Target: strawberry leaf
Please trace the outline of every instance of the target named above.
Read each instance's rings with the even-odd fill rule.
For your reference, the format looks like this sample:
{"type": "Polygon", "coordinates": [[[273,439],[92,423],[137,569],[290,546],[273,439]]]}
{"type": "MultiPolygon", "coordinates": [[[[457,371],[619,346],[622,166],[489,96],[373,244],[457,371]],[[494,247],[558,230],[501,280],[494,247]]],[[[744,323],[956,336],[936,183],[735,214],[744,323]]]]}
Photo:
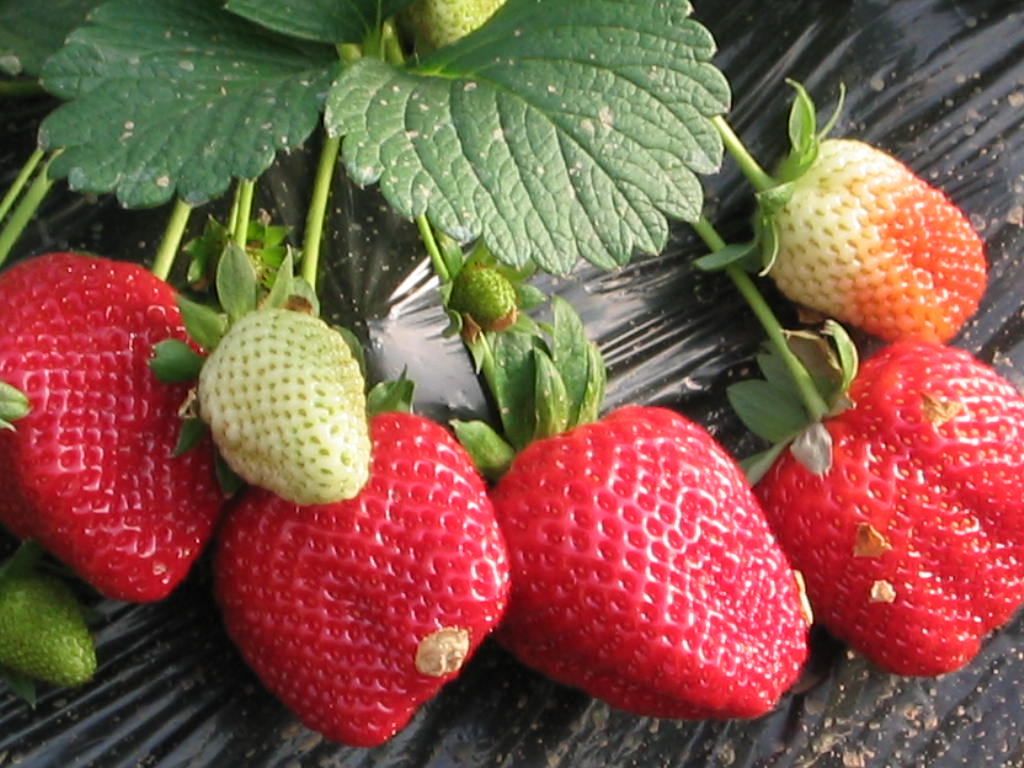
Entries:
{"type": "Polygon", "coordinates": [[[46,58],[61,47],[66,36],[85,19],[87,13],[97,4],[97,0],[49,0],[43,4],[36,0],[0,0],[0,71],[12,75],[24,74],[38,77],[46,58]]]}
{"type": "Polygon", "coordinates": [[[225,6],[227,10],[277,32],[299,38],[329,43],[361,43],[372,32],[378,28],[382,20],[395,14],[410,4],[411,0],[349,0],[342,2],[335,0],[230,0],[225,6]]]}
{"type": "Polygon", "coordinates": [[[693,221],[701,216],[703,194],[698,174],[715,172],[721,163],[722,143],[712,118],[726,111],[730,96],[726,78],[710,63],[716,48],[709,31],[691,19],[689,2],[652,3],[647,0],[575,0],[571,3],[508,0],[486,24],[452,45],[438,50],[408,70],[365,58],[345,70],[328,95],[325,119],[330,134],[346,136],[341,151],[351,177],[360,184],[379,183],[383,195],[399,212],[412,218],[424,214],[438,229],[464,243],[480,236],[497,259],[514,267],[533,263],[549,272],[566,273],[581,257],[606,269],[626,263],[634,251],[660,252],[668,236],[667,216],[693,221]]]}
{"type": "Polygon", "coordinates": [[[96,192],[114,191],[122,204],[132,207],[158,205],[176,194],[193,206],[222,194],[232,177],[255,178],[271,165],[276,151],[298,147],[318,124],[324,95],[340,66],[333,48],[276,35],[205,0],[115,0],[99,7],[43,68],[43,85],[54,94],[69,100],[44,119],[39,135],[44,146],[65,150],[51,166],[51,175],[67,178],[73,188],[96,192]]]}

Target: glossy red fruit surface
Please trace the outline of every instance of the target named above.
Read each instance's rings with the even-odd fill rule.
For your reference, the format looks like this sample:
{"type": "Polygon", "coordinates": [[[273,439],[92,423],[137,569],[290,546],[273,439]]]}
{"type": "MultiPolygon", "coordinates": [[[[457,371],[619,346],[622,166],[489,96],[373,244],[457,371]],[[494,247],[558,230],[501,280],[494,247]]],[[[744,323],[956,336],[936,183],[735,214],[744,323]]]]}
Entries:
{"type": "Polygon", "coordinates": [[[503,615],[508,593],[508,555],[483,483],[465,452],[443,428],[419,416],[386,412],[371,419],[373,455],[369,482],[355,499],[335,504],[299,507],[259,489],[251,489],[227,517],[215,563],[217,593],[227,631],[261,680],[311,728],[331,739],[356,746],[371,746],[387,740],[409,720],[418,707],[454,677],[503,615]]]}
{"type": "Polygon", "coordinates": [[[512,567],[512,598],[498,637],[522,661],[563,683],[578,687],[618,708],[645,715],[686,718],[753,717],[769,711],[797,677],[806,654],[806,631],[796,580],[739,468],[702,428],[667,409],[628,407],[564,434],[529,444],[491,494],[508,545],[512,567]]]}
{"type": "Polygon", "coordinates": [[[864,363],[851,388],[852,407],[824,423],[833,439],[832,466],[824,475],[813,475],[786,452],[756,487],[767,515],[793,564],[803,572],[814,613],[830,631],[889,672],[913,675],[934,675],[960,668],[976,654],[985,635],[1008,620],[1024,598],[1024,495],[1020,492],[1024,460],[1024,399],[1010,383],[965,352],[937,345],[903,343],[888,346],[864,363]]]}
{"type": "Polygon", "coordinates": [[[0,519],[16,536],[35,539],[105,595],[120,600],[145,601],[164,598],[183,578],[209,538],[223,501],[214,477],[212,451],[206,443],[180,457],[173,456],[181,426],[178,410],[187,396],[187,386],[160,384],[148,367],[154,343],[170,338],[186,339],[171,287],[138,265],[71,253],[53,253],[21,261],[0,274],[0,379],[25,392],[33,410],[10,431],[0,432],[0,519]]]}

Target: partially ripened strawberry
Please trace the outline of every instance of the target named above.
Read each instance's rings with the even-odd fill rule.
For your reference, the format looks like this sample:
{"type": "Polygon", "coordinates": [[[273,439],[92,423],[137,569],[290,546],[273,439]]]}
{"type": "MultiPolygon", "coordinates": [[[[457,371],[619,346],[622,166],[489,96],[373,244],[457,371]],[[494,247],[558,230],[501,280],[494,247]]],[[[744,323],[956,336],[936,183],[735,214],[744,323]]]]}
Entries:
{"type": "Polygon", "coordinates": [[[928,184],[897,159],[866,143],[848,139],[826,139],[819,144],[815,161],[793,181],[788,201],[774,214],[778,249],[769,274],[789,299],[890,341],[904,340],[945,341],[952,337],[975,311],[986,284],[984,244],[960,209],[941,191],[928,184]]]}
{"type": "Polygon", "coordinates": [[[769,520],[794,566],[803,572],[814,614],[830,631],[885,669],[899,674],[934,675],[954,670],[971,660],[985,635],[1008,620],[1024,599],[1024,498],[1020,491],[1024,457],[1024,399],[1013,386],[965,352],[944,346],[906,342],[888,346],[865,362],[848,392],[853,406],[823,423],[833,439],[831,468],[816,476],[786,451],[756,487],[769,520]]]}
{"type": "Polygon", "coordinates": [[[582,689],[616,707],[643,715],[680,718],[754,717],[769,711],[795,680],[806,655],[807,622],[802,611],[798,583],[739,468],[703,429],[666,408],[627,407],[563,434],[533,442],[519,454],[491,494],[510,551],[512,590],[509,607],[497,637],[522,661],[561,682],[582,689]]]}
{"type": "Polygon", "coordinates": [[[0,274],[0,379],[27,395],[31,411],[15,422],[15,430],[0,430],[0,520],[18,537],[35,539],[105,595],[117,599],[140,601],[164,598],[183,578],[209,538],[223,500],[214,478],[212,450],[206,442],[184,456],[174,456],[180,428],[179,409],[187,395],[187,387],[158,383],[148,365],[154,343],[170,338],[186,338],[172,288],[138,265],[71,253],[53,253],[21,261],[0,274]]]}
{"type": "Polygon", "coordinates": [[[35,571],[0,579],[0,665],[36,680],[63,686],[78,686],[90,680],[95,672],[97,663],[94,645],[81,609],[67,584],[56,577],[42,572],[35,571]]]}
{"type": "Polygon", "coordinates": [[[203,364],[199,376],[198,393],[200,416],[209,424],[213,438],[227,464],[242,478],[297,504],[329,503],[354,497],[367,480],[370,454],[363,375],[344,337],[316,316],[283,308],[266,308],[249,312],[234,322],[203,364]]]}
{"type": "Polygon", "coordinates": [[[215,562],[216,590],[227,630],[256,674],[306,725],[332,740],[365,747],[386,741],[409,720],[419,706],[453,678],[500,619],[507,601],[508,565],[505,546],[482,480],[463,449],[439,426],[423,418],[403,413],[385,413],[372,418],[373,459],[369,481],[356,499],[329,505],[296,506],[260,489],[250,488],[226,520],[215,562]]]}
{"type": "Polygon", "coordinates": [[[421,48],[434,49],[453,43],[473,31],[486,22],[506,0],[416,0],[406,12],[421,48]]]}

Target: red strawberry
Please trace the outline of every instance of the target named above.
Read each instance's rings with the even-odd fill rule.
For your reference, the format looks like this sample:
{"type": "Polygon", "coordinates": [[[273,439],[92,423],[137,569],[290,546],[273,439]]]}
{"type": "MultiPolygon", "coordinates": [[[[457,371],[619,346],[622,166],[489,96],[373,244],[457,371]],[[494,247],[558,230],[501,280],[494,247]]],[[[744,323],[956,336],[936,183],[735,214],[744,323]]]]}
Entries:
{"type": "Polygon", "coordinates": [[[753,717],[768,711],[796,678],[806,654],[806,630],[797,583],[738,467],[702,428],[663,408],[628,407],[569,432],[529,444],[518,456],[491,494],[509,548],[513,587],[508,612],[497,637],[525,663],[566,684],[576,686],[616,707],[643,715],[690,718],[753,717]]]}
{"type": "Polygon", "coordinates": [[[824,423],[833,441],[831,468],[817,477],[786,452],[756,487],[770,522],[794,565],[803,572],[814,613],[828,629],[884,669],[898,674],[933,675],[960,668],[976,654],[983,636],[1006,621],[1024,599],[1024,501],[1020,489],[1024,456],[1024,400],[1014,387],[963,351],[920,343],[905,342],[889,346],[864,363],[849,392],[853,406],[824,423]]]}
{"type": "Polygon", "coordinates": [[[443,428],[419,416],[386,412],[371,419],[373,455],[369,482],[355,499],[327,505],[297,506],[260,489],[251,489],[227,517],[215,562],[216,590],[227,630],[261,680],[310,727],[330,739],[356,746],[371,746],[387,740],[456,673],[501,618],[507,598],[508,565],[505,547],[484,484],[464,451],[443,428]]]}
{"type": "Polygon", "coordinates": [[[792,195],[776,215],[778,250],[770,273],[781,291],[791,300],[891,341],[912,339],[937,342],[950,339],[976,310],[986,282],[985,246],[961,211],[940,191],[932,187],[896,159],[865,143],[843,139],[822,140],[814,163],[792,182],[792,195]]]}
{"type": "Polygon", "coordinates": [[[143,601],[163,598],[182,580],[212,532],[222,500],[214,478],[211,450],[206,445],[178,458],[173,456],[180,428],[179,410],[188,389],[160,384],[147,365],[155,343],[168,338],[185,338],[172,289],[140,266],[71,253],[54,253],[20,262],[0,275],[0,379],[27,394],[32,411],[16,422],[16,430],[0,432],[0,519],[16,536],[35,539],[105,595],[117,599],[143,601]]]}

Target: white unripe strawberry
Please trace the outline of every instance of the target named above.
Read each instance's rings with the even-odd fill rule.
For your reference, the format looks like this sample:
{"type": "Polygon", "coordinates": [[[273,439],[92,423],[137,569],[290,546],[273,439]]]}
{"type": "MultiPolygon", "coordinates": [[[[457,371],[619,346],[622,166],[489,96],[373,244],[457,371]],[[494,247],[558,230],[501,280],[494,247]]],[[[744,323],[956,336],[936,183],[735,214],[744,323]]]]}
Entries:
{"type": "Polygon", "coordinates": [[[360,367],[343,337],[319,318],[291,310],[265,308],[248,313],[234,323],[212,352],[200,371],[198,390],[200,417],[209,425],[214,441],[228,465],[245,481],[266,488],[284,499],[302,505],[331,503],[356,496],[367,481],[370,454],[364,385],[360,367]]]}
{"type": "Polygon", "coordinates": [[[418,0],[409,7],[407,13],[417,37],[418,44],[429,49],[436,49],[452,43],[473,31],[486,22],[506,0],[418,0]]]}

